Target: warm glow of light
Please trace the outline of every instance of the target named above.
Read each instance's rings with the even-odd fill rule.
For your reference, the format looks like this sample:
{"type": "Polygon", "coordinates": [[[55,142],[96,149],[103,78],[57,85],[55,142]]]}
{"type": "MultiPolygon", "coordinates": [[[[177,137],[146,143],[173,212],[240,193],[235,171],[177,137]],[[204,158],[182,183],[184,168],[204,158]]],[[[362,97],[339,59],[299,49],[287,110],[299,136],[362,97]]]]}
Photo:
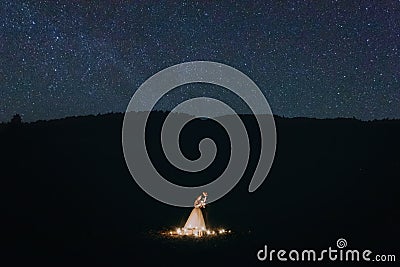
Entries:
{"type": "Polygon", "coordinates": [[[176,228],[175,231],[164,232],[164,234],[166,234],[172,236],[180,236],[184,235],[186,236],[203,237],[213,235],[220,235],[224,234],[231,233],[231,230],[226,230],[222,228],[217,230],[212,230],[204,228],[206,227],[201,227],[201,229],[196,227],[197,228],[176,228]]]}

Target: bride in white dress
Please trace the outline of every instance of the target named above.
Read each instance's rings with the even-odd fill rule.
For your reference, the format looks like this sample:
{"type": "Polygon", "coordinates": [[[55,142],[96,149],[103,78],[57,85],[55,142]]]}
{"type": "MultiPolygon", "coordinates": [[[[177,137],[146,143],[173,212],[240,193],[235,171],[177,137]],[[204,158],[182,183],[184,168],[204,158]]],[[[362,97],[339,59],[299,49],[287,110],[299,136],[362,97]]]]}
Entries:
{"type": "Polygon", "coordinates": [[[187,230],[192,230],[194,235],[197,231],[202,231],[206,230],[206,227],[203,215],[201,209],[205,207],[206,203],[207,195],[209,195],[205,192],[204,192],[195,200],[194,204],[194,208],[191,213],[185,224],[184,229],[187,230]]]}

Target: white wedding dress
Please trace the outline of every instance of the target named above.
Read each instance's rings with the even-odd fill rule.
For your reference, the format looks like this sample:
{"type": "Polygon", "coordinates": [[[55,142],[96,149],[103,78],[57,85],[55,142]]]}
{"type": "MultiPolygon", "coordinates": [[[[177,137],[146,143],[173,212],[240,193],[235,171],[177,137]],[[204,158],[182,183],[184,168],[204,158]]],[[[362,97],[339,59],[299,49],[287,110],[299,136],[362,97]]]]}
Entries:
{"type": "Polygon", "coordinates": [[[205,223],[201,209],[195,207],[192,211],[190,215],[185,224],[184,228],[187,229],[199,229],[203,230],[206,228],[205,223]]]}

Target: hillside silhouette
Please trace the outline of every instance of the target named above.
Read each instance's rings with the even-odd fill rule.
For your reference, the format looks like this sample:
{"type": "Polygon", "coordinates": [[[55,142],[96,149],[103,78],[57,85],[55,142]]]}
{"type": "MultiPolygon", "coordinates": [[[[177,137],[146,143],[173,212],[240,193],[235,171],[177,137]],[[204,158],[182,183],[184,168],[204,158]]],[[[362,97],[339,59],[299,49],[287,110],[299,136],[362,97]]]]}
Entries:
{"type": "MultiPolygon", "coordinates": [[[[275,248],[321,248],[334,247],[338,238],[346,238],[351,248],[369,249],[381,253],[393,254],[397,251],[400,234],[400,124],[400,120],[361,121],[354,119],[341,119],[275,118],[278,144],[274,163],[264,184],[254,193],[248,193],[247,189],[258,160],[260,137],[255,119],[249,115],[242,116],[250,136],[251,150],[250,161],[244,176],[236,187],[222,199],[208,205],[205,211],[208,225],[232,229],[233,235],[220,240],[198,241],[174,241],[157,238],[156,231],[182,226],[191,209],[172,207],[158,202],[141,190],[131,177],[123,157],[121,141],[122,113],[104,115],[75,117],[29,123],[4,123],[0,125],[0,184],[2,253],[16,262],[26,264],[34,262],[57,266],[86,265],[155,265],[178,266],[190,264],[194,256],[213,263],[253,265],[257,263],[256,252],[266,244],[275,248]]],[[[208,169],[196,174],[189,175],[170,166],[161,150],[159,129],[168,113],[152,112],[149,123],[147,142],[152,160],[158,167],[159,172],[175,183],[190,186],[211,182],[222,172],[229,159],[229,141],[223,129],[210,120],[193,120],[181,133],[181,147],[186,157],[194,159],[199,156],[198,141],[207,136],[215,140],[219,151],[215,161],[208,169]]],[[[203,263],[195,260],[194,265],[203,263]]]]}

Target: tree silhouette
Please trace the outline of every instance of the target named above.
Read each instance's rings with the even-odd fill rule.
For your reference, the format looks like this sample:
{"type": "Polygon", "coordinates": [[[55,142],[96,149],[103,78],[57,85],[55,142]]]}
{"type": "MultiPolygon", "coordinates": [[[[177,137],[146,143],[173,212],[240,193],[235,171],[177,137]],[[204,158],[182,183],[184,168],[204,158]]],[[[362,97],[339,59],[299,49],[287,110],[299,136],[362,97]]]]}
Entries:
{"type": "Polygon", "coordinates": [[[18,125],[22,123],[22,118],[20,114],[15,114],[11,120],[10,123],[14,125],[18,125]]]}

